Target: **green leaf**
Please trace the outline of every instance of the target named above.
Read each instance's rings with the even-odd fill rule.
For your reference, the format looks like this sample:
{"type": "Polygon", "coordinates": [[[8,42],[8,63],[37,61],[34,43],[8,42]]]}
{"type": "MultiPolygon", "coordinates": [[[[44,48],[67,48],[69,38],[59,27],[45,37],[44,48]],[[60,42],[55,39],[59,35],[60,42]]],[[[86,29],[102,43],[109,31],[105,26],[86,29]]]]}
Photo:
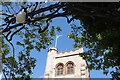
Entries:
{"type": "Polygon", "coordinates": [[[37,51],[40,51],[40,47],[39,49],[36,45],[35,48],[37,51]]]}
{"type": "Polygon", "coordinates": [[[58,25],[57,28],[56,28],[58,32],[62,31],[60,27],[58,25]]]}
{"type": "Polygon", "coordinates": [[[25,45],[20,42],[18,40],[16,44],[24,47],[24,46],[25,45]]]}

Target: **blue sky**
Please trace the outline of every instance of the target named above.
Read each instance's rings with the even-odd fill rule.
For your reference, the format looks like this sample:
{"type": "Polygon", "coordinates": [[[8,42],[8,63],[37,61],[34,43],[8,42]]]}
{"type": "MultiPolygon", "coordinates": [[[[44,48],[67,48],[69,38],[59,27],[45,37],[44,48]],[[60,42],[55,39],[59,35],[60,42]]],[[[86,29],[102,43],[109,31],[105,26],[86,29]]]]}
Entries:
{"type": "MultiPolygon", "coordinates": [[[[50,23],[51,27],[53,24],[53,26],[57,26],[61,27],[62,30],[59,34],[58,32],[55,34],[59,35],[63,35],[62,36],[58,38],[57,43],[58,52],[61,52],[73,50],[77,49],[78,48],[73,48],[72,43],[73,45],[73,40],[68,38],[67,36],[68,34],[71,30],[70,25],[71,24],[73,23],[79,26],[80,24],[80,22],[78,20],[70,23],[70,24],[68,24],[66,18],[61,17],[53,19],[52,23],[50,23]]],[[[54,41],[52,41],[52,45],[49,46],[46,50],[42,49],[41,50],[40,52],[36,51],[35,49],[31,51],[31,56],[35,58],[37,59],[35,60],[37,60],[35,69],[33,70],[33,74],[30,76],[33,78],[42,78],[44,75],[46,64],[47,56],[49,47],[54,46],[55,46],[55,41],[56,37],[54,37],[54,41]]],[[[102,70],[93,70],[91,71],[90,72],[90,78],[111,78],[110,74],[106,75],[108,76],[104,75],[103,74],[102,70]]],[[[21,47],[20,47],[16,45],[15,47],[16,51],[16,55],[21,49],[21,47]]],[[[13,42],[15,46],[15,41],[22,40],[18,37],[16,36],[13,38],[17,40],[13,41],[13,42]]],[[[84,50],[85,51],[86,51],[85,47],[84,50]]]]}
{"type": "MultiPolygon", "coordinates": [[[[59,17],[61,18],[56,18],[52,20],[54,21],[50,24],[56,26],[60,26],[62,30],[59,34],[58,32],[57,35],[62,35],[62,36],[58,38],[57,44],[58,52],[68,51],[77,49],[75,48],[73,48],[72,43],[73,45],[73,40],[68,38],[67,35],[71,30],[70,28],[70,24],[67,23],[66,18],[65,18],[59,17]]],[[[34,69],[32,77],[36,78],[37,77],[43,77],[45,69],[47,56],[47,52],[49,48],[49,47],[54,46],[55,46],[55,37],[54,40],[52,43],[53,44],[49,46],[46,50],[42,50],[41,52],[38,52],[34,50],[32,52],[32,56],[36,57],[37,61],[35,69],[34,69]]],[[[93,70],[91,71],[90,72],[90,77],[93,78],[109,78],[111,77],[109,73],[108,76],[102,74],[104,73],[100,70],[93,70]]],[[[75,21],[71,23],[75,23],[77,25],[81,25],[78,23],[80,23],[79,21],[75,21]]],[[[86,52],[86,49],[85,50],[86,52]]]]}
{"type": "MultiPolygon", "coordinates": [[[[53,19],[53,21],[50,25],[58,26],[61,27],[62,31],[59,33],[55,33],[58,35],[62,35],[59,39],[58,37],[57,49],[58,47],[58,52],[62,52],[66,51],[75,50],[75,48],[73,48],[72,43],[73,45],[73,40],[69,39],[67,36],[70,31],[71,31],[70,26],[70,24],[68,24],[66,18],[65,18],[59,17],[61,18],[57,18],[53,19]]],[[[34,78],[39,78],[43,77],[45,69],[47,57],[47,55],[49,47],[54,46],[55,46],[55,38],[54,36],[54,41],[52,43],[52,45],[51,45],[45,50],[42,49],[41,52],[36,51],[35,49],[31,51],[31,56],[36,58],[37,60],[36,66],[34,70],[33,69],[33,74],[30,76],[34,78]]],[[[91,71],[90,72],[90,77],[93,78],[111,78],[110,74],[108,74],[108,76],[102,74],[104,73],[100,70],[93,70],[91,71]]],[[[18,53],[18,52],[21,48],[22,47],[16,46],[15,45],[16,53],[18,53]]],[[[81,22],[77,21],[73,21],[75,22],[71,22],[71,24],[74,23],[77,25],[81,25],[79,23],[81,22]]],[[[14,44],[16,43],[14,42],[21,39],[19,37],[15,37],[13,38],[17,40],[11,42],[15,43],[14,44]]],[[[87,49],[83,50],[86,51],[86,50],[87,49]]]]}

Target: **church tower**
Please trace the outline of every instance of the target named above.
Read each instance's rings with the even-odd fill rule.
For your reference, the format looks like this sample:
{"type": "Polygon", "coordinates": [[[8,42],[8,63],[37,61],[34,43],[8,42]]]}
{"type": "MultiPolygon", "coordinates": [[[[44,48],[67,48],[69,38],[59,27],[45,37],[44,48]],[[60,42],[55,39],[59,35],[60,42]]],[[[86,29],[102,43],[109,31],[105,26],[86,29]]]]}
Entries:
{"type": "Polygon", "coordinates": [[[83,53],[84,52],[83,48],[81,48],[74,50],[62,52],[58,53],[58,51],[56,47],[50,47],[48,51],[47,61],[46,63],[46,67],[44,75],[44,78],[90,78],[89,75],[89,70],[87,68],[87,64],[85,60],[83,60],[82,56],[81,58],[79,54],[83,53]]]}

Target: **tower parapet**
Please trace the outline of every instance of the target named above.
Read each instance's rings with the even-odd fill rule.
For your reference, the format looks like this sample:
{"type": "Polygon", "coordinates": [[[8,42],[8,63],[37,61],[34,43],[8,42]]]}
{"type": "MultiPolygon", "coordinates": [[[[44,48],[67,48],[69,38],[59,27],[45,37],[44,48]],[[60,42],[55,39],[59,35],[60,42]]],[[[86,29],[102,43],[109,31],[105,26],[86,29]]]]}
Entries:
{"type": "Polygon", "coordinates": [[[87,78],[87,80],[89,80],[90,76],[89,78],[89,70],[87,68],[87,62],[79,55],[82,53],[84,53],[84,51],[83,47],[75,50],[67,51],[58,53],[58,49],[55,47],[50,47],[48,51],[47,61],[46,68],[44,76],[44,78],[87,78]]]}

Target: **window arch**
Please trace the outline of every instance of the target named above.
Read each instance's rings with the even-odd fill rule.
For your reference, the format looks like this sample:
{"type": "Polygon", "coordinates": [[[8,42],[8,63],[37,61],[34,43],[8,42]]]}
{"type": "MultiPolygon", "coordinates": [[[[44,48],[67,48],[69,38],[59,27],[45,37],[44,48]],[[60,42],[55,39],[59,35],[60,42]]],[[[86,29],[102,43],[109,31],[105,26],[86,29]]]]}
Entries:
{"type": "Polygon", "coordinates": [[[56,66],[56,70],[55,68],[56,72],[56,74],[57,76],[62,75],[63,75],[64,71],[64,65],[62,63],[58,63],[56,66]]]}
{"type": "Polygon", "coordinates": [[[66,74],[74,74],[74,63],[70,61],[66,64],[66,74]]]}

